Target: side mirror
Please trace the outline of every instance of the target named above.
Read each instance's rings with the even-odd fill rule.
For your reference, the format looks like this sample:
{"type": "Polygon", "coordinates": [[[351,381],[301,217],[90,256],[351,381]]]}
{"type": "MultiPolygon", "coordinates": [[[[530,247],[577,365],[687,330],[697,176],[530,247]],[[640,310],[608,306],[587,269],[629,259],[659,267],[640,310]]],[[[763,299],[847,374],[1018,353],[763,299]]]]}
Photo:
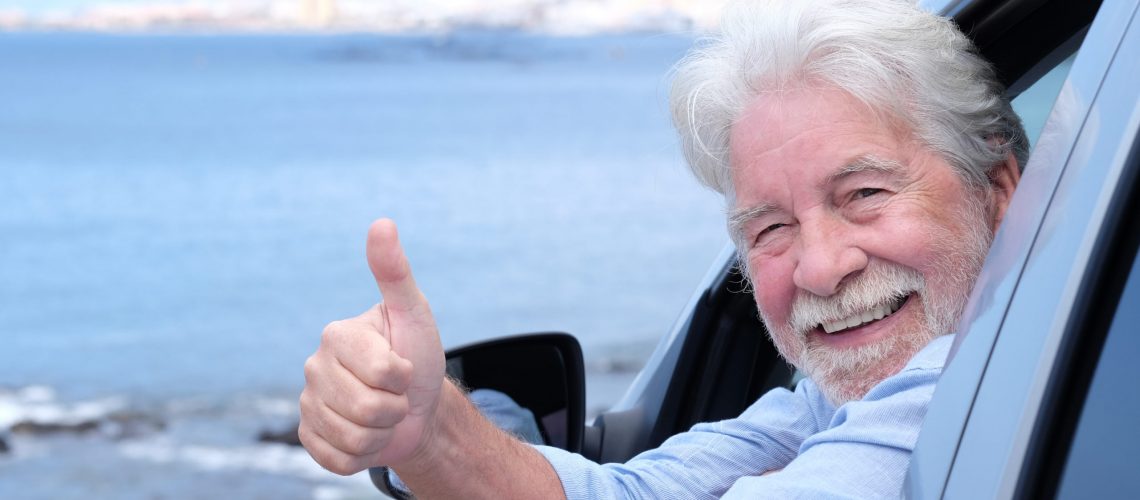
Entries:
{"type": "MultiPolygon", "coordinates": [[[[509,396],[519,405],[533,413],[546,444],[577,453],[581,451],[585,421],[585,389],[583,356],[580,345],[575,337],[565,333],[552,332],[519,335],[490,340],[451,349],[446,354],[446,371],[449,376],[461,382],[469,390],[490,389],[504,393],[509,396]]],[[[385,493],[392,494],[387,483],[386,468],[374,468],[369,470],[374,484],[385,493]]]]}
{"type": "Polygon", "coordinates": [[[533,412],[546,444],[574,452],[581,451],[585,409],[585,388],[582,350],[576,338],[566,333],[538,333],[501,338],[452,349],[446,354],[448,375],[460,381],[469,389],[492,389],[506,394],[521,406],[533,412]]]}

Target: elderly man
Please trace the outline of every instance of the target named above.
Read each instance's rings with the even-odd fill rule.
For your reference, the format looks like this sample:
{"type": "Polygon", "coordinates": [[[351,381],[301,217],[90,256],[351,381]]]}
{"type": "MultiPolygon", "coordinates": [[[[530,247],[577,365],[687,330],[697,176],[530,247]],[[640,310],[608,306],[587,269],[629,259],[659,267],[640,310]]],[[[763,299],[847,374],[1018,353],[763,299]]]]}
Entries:
{"type": "Polygon", "coordinates": [[[599,465],[560,450],[526,445],[489,424],[445,376],[442,349],[428,304],[416,287],[391,221],[376,222],[369,233],[368,259],[385,301],[359,317],[331,324],[306,367],[307,385],[301,397],[301,439],[315,460],[336,473],[348,474],[382,464],[391,465],[420,497],[705,497],[759,495],[778,497],[897,497],[917,433],[949,346],[949,338],[1019,179],[1027,146],[1020,126],[990,68],[949,21],[923,12],[907,0],[769,0],[730,7],[718,36],[695,50],[678,67],[672,94],[673,115],[689,164],[700,181],[725,195],[731,233],[753,287],[756,304],[776,346],[788,361],[808,375],[793,391],[778,389],[763,396],[737,419],[700,425],[623,464],[599,465]]]}

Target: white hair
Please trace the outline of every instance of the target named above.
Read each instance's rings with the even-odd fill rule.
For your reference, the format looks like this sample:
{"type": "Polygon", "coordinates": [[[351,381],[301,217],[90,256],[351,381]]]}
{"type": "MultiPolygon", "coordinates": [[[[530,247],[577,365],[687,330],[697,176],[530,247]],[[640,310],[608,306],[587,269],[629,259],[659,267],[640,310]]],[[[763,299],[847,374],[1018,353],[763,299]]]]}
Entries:
{"type": "Polygon", "coordinates": [[[830,85],[851,95],[885,118],[902,123],[913,137],[943,157],[969,186],[989,186],[988,172],[1012,153],[1021,167],[1029,152],[1023,129],[989,63],[980,57],[971,41],[961,33],[951,21],[920,9],[912,0],[755,0],[737,2],[726,8],[718,34],[699,43],[676,67],[670,100],[672,114],[688,164],[700,182],[724,195],[731,206],[734,194],[730,172],[729,144],[730,130],[753,98],[761,93],[810,84],[830,85]]]}

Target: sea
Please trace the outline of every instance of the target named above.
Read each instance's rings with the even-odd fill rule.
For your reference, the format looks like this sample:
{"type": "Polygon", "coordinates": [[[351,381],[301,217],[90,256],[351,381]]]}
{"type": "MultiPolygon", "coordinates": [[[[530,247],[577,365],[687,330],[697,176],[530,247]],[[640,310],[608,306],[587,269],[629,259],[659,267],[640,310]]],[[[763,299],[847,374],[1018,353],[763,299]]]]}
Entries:
{"type": "Polygon", "coordinates": [[[674,321],[726,241],[720,197],[696,185],[684,166],[668,115],[669,70],[694,42],[687,34],[643,33],[566,37],[499,31],[458,31],[423,35],[0,33],[0,499],[372,498],[377,495],[364,474],[343,478],[320,469],[301,448],[259,440],[259,435],[296,425],[304,359],[315,350],[325,323],[361,313],[380,298],[363,256],[367,226],[379,216],[395,219],[417,280],[436,314],[445,347],[526,332],[563,331],[576,335],[586,352],[588,409],[594,415],[620,398],[646,358],[674,321]]]}

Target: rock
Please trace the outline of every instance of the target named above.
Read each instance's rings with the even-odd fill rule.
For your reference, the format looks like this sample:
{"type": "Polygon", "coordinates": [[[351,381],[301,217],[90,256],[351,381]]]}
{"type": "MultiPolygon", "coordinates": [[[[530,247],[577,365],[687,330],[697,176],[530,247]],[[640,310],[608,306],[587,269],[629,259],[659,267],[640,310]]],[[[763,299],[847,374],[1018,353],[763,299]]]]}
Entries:
{"type": "Polygon", "coordinates": [[[113,413],[106,418],[105,434],[114,439],[131,439],[155,432],[160,432],[166,429],[166,422],[156,415],[130,411],[121,411],[113,413]]]}
{"type": "Polygon", "coordinates": [[[109,438],[118,440],[134,438],[155,432],[160,432],[166,428],[166,423],[159,416],[133,411],[119,411],[103,417],[64,423],[58,422],[41,422],[33,420],[27,420],[19,421],[9,429],[12,434],[43,436],[62,434],[69,434],[82,435],[97,431],[109,438]]]}
{"type": "Polygon", "coordinates": [[[9,454],[11,450],[9,445],[5,439],[4,436],[0,436],[0,455],[9,454]]]}
{"type": "Polygon", "coordinates": [[[100,425],[98,421],[92,420],[86,420],[74,423],[58,423],[54,422],[44,423],[26,420],[17,423],[12,426],[10,430],[13,434],[24,434],[40,436],[60,433],[83,434],[96,430],[100,425]]]}
{"type": "Polygon", "coordinates": [[[264,430],[259,433],[258,438],[258,442],[269,443],[279,443],[294,446],[302,446],[298,434],[298,424],[282,430],[264,430]]]}

